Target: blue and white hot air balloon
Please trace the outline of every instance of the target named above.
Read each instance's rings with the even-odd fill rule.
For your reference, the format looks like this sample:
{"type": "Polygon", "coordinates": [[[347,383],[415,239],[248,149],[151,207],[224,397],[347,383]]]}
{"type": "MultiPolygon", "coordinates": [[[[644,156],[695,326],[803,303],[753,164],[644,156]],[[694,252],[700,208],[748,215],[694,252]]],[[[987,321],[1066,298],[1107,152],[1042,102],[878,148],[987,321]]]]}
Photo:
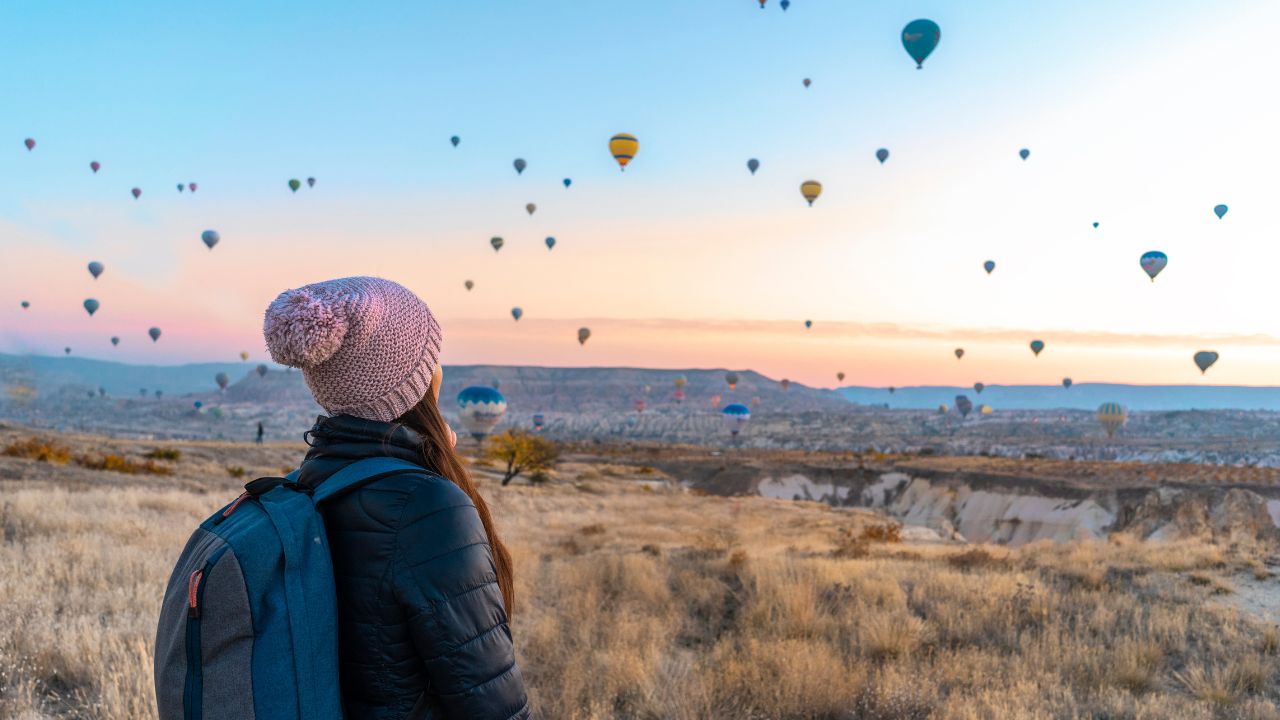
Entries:
{"type": "Polygon", "coordinates": [[[1158,251],[1149,251],[1141,256],[1140,260],[1140,264],[1142,268],[1149,276],[1153,283],[1158,274],[1166,267],[1168,260],[1166,253],[1158,251]]]}
{"type": "Polygon", "coordinates": [[[506,413],[507,405],[504,396],[494,388],[482,386],[470,386],[461,391],[457,397],[460,417],[466,430],[479,442],[496,427],[506,413]]]}
{"type": "Polygon", "coordinates": [[[747,424],[750,419],[750,409],[745,405],[738,403],[735,403],[725,406],[722,412],[725,424],[732,436],[736,437],[747,424]]]}

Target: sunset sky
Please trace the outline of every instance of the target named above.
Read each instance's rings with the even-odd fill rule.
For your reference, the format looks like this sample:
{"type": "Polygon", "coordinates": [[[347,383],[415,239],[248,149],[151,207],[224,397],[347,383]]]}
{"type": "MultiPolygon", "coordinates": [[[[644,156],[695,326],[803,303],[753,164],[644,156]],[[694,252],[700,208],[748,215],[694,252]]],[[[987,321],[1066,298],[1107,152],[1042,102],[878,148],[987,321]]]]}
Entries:
{"type": "Polygon", "coordinates": [[[630,3],[571,0],[348,4],[344,2],[112,3],[14,2],[0,10],[0,249],[0,350],[164,363],[234,358],[242,349],[262,361],[261,312],[282,289],[337,276],[376,273],[418,291],[442,320],[446,363],[748,368],[813,384],[879,385],[1089,382],[1275,384],[1280,380],[1280,326],[1273,276],[1280,259],[1275,170],[1280,161],[1280,103],[1274,90],[1280,3],[1147,1],[854,3],[847,0],[793,0],[788,12],[750,0],[630,3]],[[919,16],[938,22],[943,40],[920,71],[900,47],[901,28],[919,16]],[[621,174],[606,148],[617,131],[640,137],[638,158],[621,174]],[[1153,284],[1137,264],[1148,249],[1167,252],[1170,265],[1153,284]],[[1203,378],[1190,359],[1201,348],[1223,357],[1203,378]],[[811,209],[800,196],[799,184],[812,177],[826,189],[811,209]],[[223,236],[212,253],[199,240],[209,227],[223,236]],[[290,194],[286,181],[310,176],[318,183],[290,194]],[[96,282],[84,268],[93,259],[107,266],[96,282]],[[103,304],[91,319],[80,306],[88,296],[103,304]],[[1039,359],[1026,346],[1034,337],[1048,343],[1039,359]],[[594,331],[584,348],[575,339],[581,324],[594,331]],[[158,344],[145,336],[152,324],[165,330],[158,344]]]}

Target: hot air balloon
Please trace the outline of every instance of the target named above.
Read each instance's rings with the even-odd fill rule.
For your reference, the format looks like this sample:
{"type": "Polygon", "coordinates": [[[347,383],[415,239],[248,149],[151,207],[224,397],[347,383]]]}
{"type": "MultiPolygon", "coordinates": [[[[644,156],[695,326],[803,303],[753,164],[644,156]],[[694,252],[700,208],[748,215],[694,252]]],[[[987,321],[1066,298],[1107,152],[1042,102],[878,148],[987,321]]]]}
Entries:
{"type": "Polygon", "coordinates": [[[511,310],[511,315],[515,321],[519,321],[523,314],[523,310],[519,307],[513,307],[511,310]]]}
{"type": "Polygon", "coordinates": [[[523,171],[527,166],[527,162],[522,158],[518,158],[513,161],[513,166],[519,175],[523,173],[523,171]]]}
{"type": "Polygon", "coordinates": [[[609,150],[612,155],[619,166],[620,170],[624,170],[634,157],[638,151],[638,140],[635,136],[625,133],[617,133],[609,140],[609,150]]]}
{"type": "Polygon", "coordinates": [[[812,320],[805,320],[804,324],[806,329],[811,329],[811,328],[813,324],[812,320]]]}
{"type": "Polygon", "coordinates": [[[30,302],[26,300],[22,300],[20,303],[21,307],[25,310],[30,308],[30,302]]]}
{"type": "Polygon", "coordinates": [[[197,182],[189,182],[188,187],[189,191],[193,193],[197,191],[198,187],[197,182]]]}
{"type": "Polygon", "coordinates": [[[1198,351],[1193,357],[1194,362],[1203,374],[1219,359],[1219,353],[1212,351],[1198,351]]]}
{"type": "Polygon", "coordinates": [[[203,405],[202,401],[196,401],[193,402],[193,407],[197,410],[201,409],[203,405]]]}
{"type": "Polygon", "coordinates": [[[482,386],[470,386],[461,391],[457,397],[460,417],[466,430],[478,441],[482,441],[487,434],[491,432],[501,420],[507,410],[507,401],[496,389],[482,386]]]}
{"type": "Polygon", "coordinates": [[[159,389],[154,390],[154,397],[158,399],[162,397],[163,395],[163,390],[159,389]]]}
{"type": "Polygon", "coordinates": [[[839,372],[837,372],[837,379],[840,383],[841,382],[845,379],[845,373],[842,371],[839,372]]]}
{"type": "Polygon", "coordinates": [[[822,189],[822,185],[818,181],[808,180],[801,184],[800,188],[802,195],[807,201],[811,207],[814,201],[821,195],[822,189]]]}
{"type": "Polygon", "coordinates": [[[682,389],[687,385],[687,379],[684,375],[680,375],[673,379],[673,383],[677,390],[682,389]]]}
{"type": "Polygon", "coordinates": [[[947,404],[943,403],[938,406],[938,413],[944,415],[948,413],[950,409],[947,404]]]}
{"type": "Polygon", "coordinates": [[[1030,151],[1025,148],[1019,150],[1019,155],[1024,162],[1029,157],[1030,151]]]}
{"type": "Polygon", "coordinates": [[[491,238],[490,243],[493,248],[496,252],[500,250],[503,246],[504,242],[503,238],[495,236],[491,238]]]}
{"type": "Polygon", "coordinates": [[[24,144],[27,150],[29,151],[33,150],[36,144],[35,140],[30,138],[24,139],[24,144]]]}
{"type": "Polygon", "coordinates": [[[1109,402],[1101,405],[1097,411],[1097,420],[1106,432],[1108,438],[1113,437],[1117,430],[1124,425],[1127,420],[1127,411],[1123,406],[1117,403],[1109,402]]]}
{"type": "Polygon", "coordinates": [[[217,243],[220,241],[220,234],[214,230],[207,230],[202,233],[201,238],[204,243],[211,251],[217,243]]]}
{"type": "Polygon", "coordinates": [[[726,428],[730,431],[731,436],[736,437],[745,427],[750,419],[750,409],[745,405],[738,403],[734,403],[725,406],[722,412],[726,428]]]}
{"type": "Polygon", "coordinates": [[[736,372],[730,371],[725,374],[724,378],[731,391],[735,388],[739,380],[739,377],[736,372]]]}
{"type": "Polygon", "coordinates": [[[764,10],[766,5],[767,1],[768,0],[759,0],[760,9],[764,10]]]}
{"type": "Polygon", "coordinates": [[[136,187],[131,189],[131,194],[136,201],[142,193],[141,189],[136,187]]]}
{"type": "Polygon", "coordinates": [[[544,241],[548,250],[553,249],[557,241],[555,237],[549,236],[544,241]]]}
{"type": "Polygon", "coordinates": [[[1092,223],[1092,225],[1095,229],[1099,227],[1099,223],[1095,221],[1095,222],[1092,223]]]}
{"type": "Polygon", "coordinates": [[[148,330],[148,334],[153,341],[154,342],[158,341],[161,335],[161,329],[157,327],[153,327],[148,330]]]}
{"type": "Polygon", "coordinates": [[[1030,342],[1030,348],[1037,357],[1045,346],[1044,342],[1040,340],[1034,340],[1030,342]]]}
{"type": "Polygon", "coordinates": [[[111,337],[110,341],[113,346],[118,346],[120,338],[116,336],[112,336],[114,337],[111,337]]]}
{"type": "Polygon", "coordinates": [[[255,368],[256,372],[260,378],[265,376],[269,370],[268,366],[264,364],[260,364],[255,368]]]}
{"type": "Polygon", "coordinates": [[[875,156],[880,163],[883,165],[889,156],[889,151],[884,148],[880,148],[875,152],[875,156]]]}
{"type": "Polygon", "coordinates": [[[760,165],[759,159],[752,158],[747,161],[747,166],[751,174],[754,175],[758,169],[760,165]]]}
{"type": "Polygon", "coordinates": [[[313,188],[316,183],[316,177],[308,177],[306,181],[309,188],[313,188]]]}
{"type": "Polygon", "coordinates": [[[295,193],[300,188],[301,184],[300,180],[296,179],[290,179],[287,184],[291,191],[291,192],[295,193]]]}
{"type": "Polygon", "coordinates": [[[460,137],[455,135],[450,138],[451,145],[456,148],[460,143],[460,137]]]}
{"type": "Polygon", "coordinates": [[[647,402],[643,399],[636,399],[633,403],[633,407],[636,412],[641,414],[645,411],[647,407],[647,402]]]}
{"type": "Polygon", "coordinates": [[[962,348],[957,348],[954,350],[954,354],[957,359],[962,359],[966,351],[962,348]]]}
{"type": "Polygon", "coordinates": [[[1065,389],[1070,389],[1073,384],[1073,380],[1069,377],[1067,377],[1062,379],[1062,384],[1065,389]]]}
{"type": "Polygon", "coordinates": [[[1168,259],[1165,253],[1158,251],[1149,251],[1141,256],[1140,261],[1140,265],[1144,271],[1148,274],[1153,283],[1156,277],[1167,265],[1168,259]]]}
{"type": "Polygon", "coordinates": [[[71,349],[68,345],[68,347],[64,347],[64,354],[68,355],[71,353],[71,349]]]}
{"type": "Polygon", "coordinates": [[[176,186],[179,193],[183,192],[185,188],[185,184],[179,182],[176,186]]]}
{"type": "Polygon", "coordinates": [[[890,386],[889,388],[888,386],[888,391],[891,395],[892,394],[896,393],[896,387],[892,386],[890,386]]]}
{"type": "Polygon", "coordinates": [[[718,407],[720,405],[721,397],[720,395],[713,395],[709,400],[710,404],[714,407],[718,407]]]}
{"type": "Polygon", "coordinates": [[[101,166],[99,162],[95,161],[91,161],[90,166],[92,172],[96,174],[100,169],[101,166]]]}
{"type": "Polygon", "coordinates": [[[585,345],[585,342],[590,338],[591,334],[591,330],[586,327],[580,327],[578,331],[577,335],[580,345],[585,345]]]}
{"type": "Polygon", "coordinates": [[[468,292],[474,288],[474,282],[468,279],[464,281],[464,286],[468,292]]]}
{"type": "Polygon", "coordinates": [[[790,0],[780,0],[780,6],[784,12],[789,8],[790,4],[790,0]]]}
{"type": "Polygon", "coordinates": [[[985,384],[981,382],[977,382],[972,386],[977,394],[981,394],[985,388],[985,384]]]}
{"type": "Polygon", "coordinates": [[[911,58],[917,62],[917,69],[921,69],[924,61],[932,52],[940,41],[940,27],[931,20],[923,19],[917,19],[907,24],[902,32],[902,40],[903,46],[911,58]]]}
{"type": "Polygon", "coordinates": [[[533,414],[532,421],[534,431],[539,433],[543,430],[545,423],[544,415],[540,413],[533,414]]]}
{"type": "Polygon", "coordinates": [[[957,395],[955,398],[955,406],[963,418],[967,418],[967,416],[973,409],[972,403],[966,395],[957,395]]]}
{"type": "Polygon", "coordinates": [[[1224,204],[1219,204],[1214,207],[1214,212],[1220,220],[1228,211],[1228,206],[1224,204]]]}
{"type": "Polygon", "coordinates": [[[528,215],[532,216],[536,212],[537,208],[536,204],[532,203],[527,203],[525,207],[526,211],[527,211],[528,215]]]}
{"type": "Polygon", "coordinates": [[[96,299],[90,298],[83,301],[83,307],[91,317],[99,308],[101,304],[96,299]]]}
{"type": "Polygon", "coordinates": [[[983,265],[984,269],[988,275],[992,273],[995,269],[996,265],[994,261],[989,260],[985,261],[983,265]]]}
{"type": "Polygon", "coordinates": [[[229,378],[224,372],[220,372],[215,375],[215,380],[220,390],[225,390],[229,383],[229,378]]]}
{"type": "Polygon", "coordinates": [[[87,269],[95,280],[101,275],[104,270],[104,266],[101,262],[95,261],[88,263],[87,269]]]}
{"type": "Polygon", "coordinates": [[[242,361],[246,361],[249,357],[249,353],[246,351],[240,351],[239,356],[242,361]]]}
{"type": "Polygon", "coordinates": [[[681,389],[676,389],[673,394],[673,399],[677,404],[682,403],[686,399],[686,395],[685,391],[681,389]]]}
{"type": "Polygon", "coordinates": [[[495,390],[500,390],[500,380],[496,379],[496,378],[491,381],[491,387],[495,390]]]}
{"type": "Polygon", "coordinates": [[[994,411],[991,405],[984,404],[979,407],[979,411],[982,416],[991,415],[994,411]]]}
{"type": "Polygon", "coordinates": [[[790,388],[791,382],[789,379],[784,378],[779,382],[783,390],[786,391],[790,388]]]}
{"type": "Polygon", "coordinates": [[[809,88],[811,85],[811,79],[809,78],[804,78],[802,82],[802,83],[805,88],[809,88]]]}

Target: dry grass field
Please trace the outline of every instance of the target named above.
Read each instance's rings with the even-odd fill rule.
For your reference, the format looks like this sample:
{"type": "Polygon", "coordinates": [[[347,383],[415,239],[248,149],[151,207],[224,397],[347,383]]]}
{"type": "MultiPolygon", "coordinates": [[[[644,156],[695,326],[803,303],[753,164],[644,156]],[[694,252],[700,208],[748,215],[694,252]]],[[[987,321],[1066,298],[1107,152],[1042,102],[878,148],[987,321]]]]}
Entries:
{"type": "MultiPolygon", "coordinates": [[[[547,484],[501,487],[486,469],[477,471],[517,563],[519,604],[512,627],[539,717],[561,720],[755,718],[785,719],[1198,718],[1280,718],[1277,678],[1280,630],[1232,603],[1239,582],[1270,583],[1270,547],[1141,543],[1118,537],[1106,542],[1002,548],[901,543],[885,520],[867,512],[760,498],[719,498],[690,494],[643,466],[573,460],[564,464],[547,484]]],[[[298,459],[302,446],[117,441],[75,436],[34,438],[62,453],[30,453],[25,431],[0,429],[0,718],[142,718],[154,716],[150,654],[159,599],[176,554],[197,522],[235,494],[245,478],[277,473],[298,459]]]]}

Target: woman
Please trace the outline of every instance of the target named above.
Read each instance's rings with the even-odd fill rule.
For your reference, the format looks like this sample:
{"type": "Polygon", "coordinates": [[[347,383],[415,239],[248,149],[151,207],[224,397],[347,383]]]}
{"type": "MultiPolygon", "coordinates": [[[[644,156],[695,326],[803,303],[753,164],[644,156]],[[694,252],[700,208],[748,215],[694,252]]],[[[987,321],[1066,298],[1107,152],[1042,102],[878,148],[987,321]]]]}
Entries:
{"type": "Polygon", "coordinates": [[[373,456],[390,456],[422,465],[424,471],[378,479],[326,504],[323,509],[337,584],[342,696],[346,717],[379,720],[410,718],[525,719],[531,716],[507,621],[513,602],[511,558],[496,534],[488,508],[454,449],[456,438],[439,411],[441,331],[428,306],[405,287],[380,278],[356,277],[318,283],[282,293],[265,312],[264,337],[274,360],[300,369],[317,402],[327,411],[306,435],[311,448],[302,464],[299,483],[313,487],[353,461],[373,456]]]}

